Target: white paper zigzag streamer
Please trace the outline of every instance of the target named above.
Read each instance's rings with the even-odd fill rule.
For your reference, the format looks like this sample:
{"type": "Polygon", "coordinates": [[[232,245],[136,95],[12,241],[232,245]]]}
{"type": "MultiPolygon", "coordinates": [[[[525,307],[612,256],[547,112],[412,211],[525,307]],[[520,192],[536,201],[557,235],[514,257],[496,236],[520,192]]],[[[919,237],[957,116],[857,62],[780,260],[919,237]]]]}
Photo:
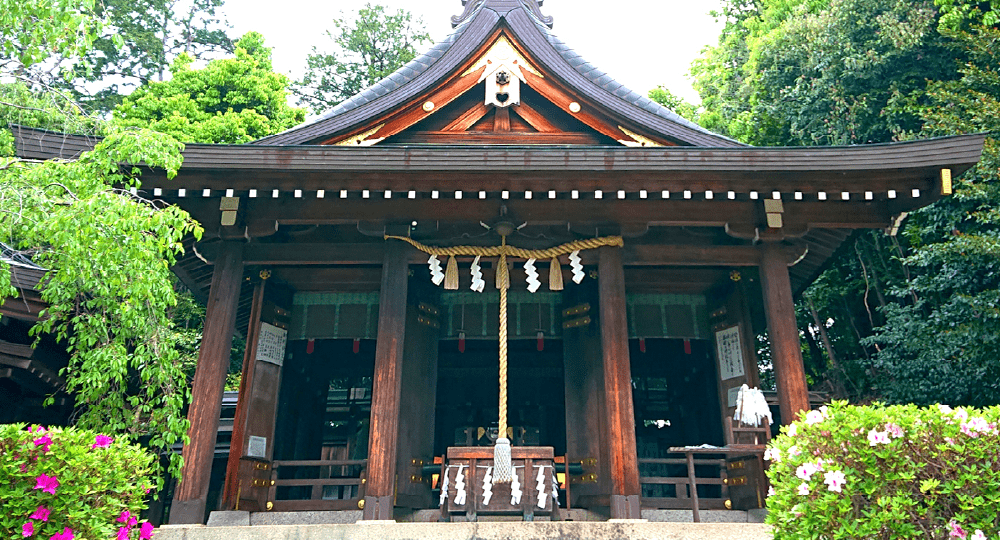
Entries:
{"type": "Polygon", "coordinates": [[[551,491],[553,504],[558,507],[559,506],[559,500],[558,493],[559,485],[555,469],[553,467],[553,474],[551,475],[552,485],[551,491]]]}
{"type": "Polygon", "coordinates": [[[483,482],[483,505],[488,506],[492,497],[492,467],[487,467],[483,482]]]}
{"type": "Polygon", "coordinates": [[[485,285],[485,279],[484,281],[481,267],[479,263],[480,259],[480,256],[476,256],[472,264],[471,272],[472,278],[471,290],[481,293],[483,292],[485,285]]]}
{"type": "Polygon", "coordinates": [[[536,489],[538,493],[538,502],[537,504],[539,508],[545,508],[546,504],[547,495],[545,487],[545,467],[539,467],[538,473],[536,478],[537,482],[536,489]]]}
{"type": "Polygon", "coordinates": [[[536,259],[529,259],[524,263],[524,268],[526,272],[526,280],[528,284],[528,292],[534,293],[537,291],[541,284],[538,273],[534,265],[536,259]]]}
{"type": "Polygon", "coordinates": [[[449,486],[448,475],[450,471],[450,467],[446,468],[442,481],[440,497],[439,506],[444,506],[447,499],[449,486]]]}
{"type": "Polygon", "coordinates": [[[464,465],[459,465],[459,469],[456,478],[456,482],[455,486],[457,491],[455,499],[455,505],[465,505],[467,496],[465,488],[464,473],[464,465]]]}
{"type": "Polygon", "coordinates": [[[428,262],[432,282],[436,285],[440,285],[443,281],[445,277],[441,267],[441,264],[436,255],[431,255],[428,262]]]}
{"type": "Polygon", "coordinates": [[[520,504],[520,501],[523,494],[519,481],[519,478],[516,471],[516,466],[513,471],[511,485],[511,505],[516,506],[520,504]]]}
{"type": "Polygon", "coordinates": [[[570,264],[572,271],[572,279],[576,284],[580,284],[584,278],[585,274],[580,256],[580,250],[575,250],[569,256],[570,264]]]}

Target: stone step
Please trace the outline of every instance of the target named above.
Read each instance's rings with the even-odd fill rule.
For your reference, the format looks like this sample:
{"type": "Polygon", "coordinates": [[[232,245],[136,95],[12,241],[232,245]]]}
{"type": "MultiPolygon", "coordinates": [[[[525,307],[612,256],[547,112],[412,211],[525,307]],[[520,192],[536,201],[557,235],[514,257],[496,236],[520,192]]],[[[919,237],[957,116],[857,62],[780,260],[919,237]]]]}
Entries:
{"type": "Polygon", "coordinates": [[[221,526],[162,526],[154,531],[153,540],[369,540],[373,539],[398,540],[649,540],[773,540],[769,525],[747,523],[668,523],[630,520],[626,521],[588,522],[505,522],[449,523],[405,523],[370,521],[351,524],[299,525],[221,526]]]}

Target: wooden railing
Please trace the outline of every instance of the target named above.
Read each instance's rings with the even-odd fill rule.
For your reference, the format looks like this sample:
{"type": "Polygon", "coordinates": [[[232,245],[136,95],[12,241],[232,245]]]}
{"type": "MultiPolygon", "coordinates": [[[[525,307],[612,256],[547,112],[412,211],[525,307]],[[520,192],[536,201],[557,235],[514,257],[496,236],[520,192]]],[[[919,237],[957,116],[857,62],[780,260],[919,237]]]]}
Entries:
{"type": "Polygon", "coordinates": [[[365,471],[367,459],[360,460],[280,460],[272,462],[269,488],[267,498],[270,511],[309,511],[354,510],[362,509],[366,482],[365,471]],[[288,474],[293,474],[297,478],[288,478],[288,474]],[[293,468],[297,470],[291,473],[287,472],[293,468]]]}
{"type": "MultiPolygon", "coordinates": [[[[686,458],[638,458],[641,473],[645,465],[647,470],[652,466],[672,466],[675,472],[685,476],[663,476],[652,474],[640,477],[640,484],[647,486],[657,486],[670,485],[674,486],[674,496],[642,496],[642,506],[647,508],[662,509],[691,509],[692,485],[686,471],[687,462],[686,458]]],[[[728,474],[726,459],[719,458],[693,459],[694,466],[702,473],[706,468],[711,471],[709,475],[695,477],[695,489],[699,486],[719,486],[719,497],[711,496],[706,492],[698,497],[701,508],[708,509],[725,509],[729,495],[727,482],[728,474]]]]}

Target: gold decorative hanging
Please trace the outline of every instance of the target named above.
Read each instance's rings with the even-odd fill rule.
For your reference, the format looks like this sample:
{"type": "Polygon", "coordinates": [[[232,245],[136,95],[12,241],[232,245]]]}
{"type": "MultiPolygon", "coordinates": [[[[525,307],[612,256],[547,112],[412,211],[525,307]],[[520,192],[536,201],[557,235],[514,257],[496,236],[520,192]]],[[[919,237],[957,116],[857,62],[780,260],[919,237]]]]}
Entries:
{"type": "Polygon", "coordinates": [[[489,247],[472,246],[436,247],[425,245],[408,237],[386,235],[385,239],[402,240],[430,256],[429,264],[433,282],[439,286],[443,280],[446,289],[454,290],[458,289],[458,273],[456,256],[476,256],[472,269],[473,280],[472,289],[482,292],[481,273],[478,262],[481,257],[498,257],[496,276],[496,285],[500,292],[499,311],[499,402],[498,437],[494,450],[494,484],[511,483],[513,476],[510,441],[507,437],[507,382],[508,360],[507,300],[510,278],[507,263],[507,257],[523,258],[529,262],[529,279],[533,281],[532,292],[537,288],[537,279],[533,275],[533,261],[539,259],[551,259],[550,272],[550,290],[563,290],[563,282],[558,257],[569,254],[575,282],[580,283],[584,277],[578,251],[606,246],[621,247],[624,240],[619,236],[603,237],[579,240],[542,250],[529,250],[507,245],[507,234],[501,233],[501,245],[489,247]],[[441,274],[439,257],[447,256],[448,260],[445,272],[441,274]]]}

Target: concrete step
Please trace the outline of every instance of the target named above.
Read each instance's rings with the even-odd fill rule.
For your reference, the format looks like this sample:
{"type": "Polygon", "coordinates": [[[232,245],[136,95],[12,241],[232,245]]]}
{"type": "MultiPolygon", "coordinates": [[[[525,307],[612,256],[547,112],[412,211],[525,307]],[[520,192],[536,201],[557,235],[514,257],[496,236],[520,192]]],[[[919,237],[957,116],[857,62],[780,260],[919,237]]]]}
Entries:
{"type": "Polygon", "coordinates": [[[163,526],[154,531],[153,540],[434,540],[677,540],[772,540],[771,528],[762,524],[740,523],[662,523],[631,520],[615,522],[503,522],[453,523],[404,523],[371,521],[351,524],[230,526],[163,526]]]}

